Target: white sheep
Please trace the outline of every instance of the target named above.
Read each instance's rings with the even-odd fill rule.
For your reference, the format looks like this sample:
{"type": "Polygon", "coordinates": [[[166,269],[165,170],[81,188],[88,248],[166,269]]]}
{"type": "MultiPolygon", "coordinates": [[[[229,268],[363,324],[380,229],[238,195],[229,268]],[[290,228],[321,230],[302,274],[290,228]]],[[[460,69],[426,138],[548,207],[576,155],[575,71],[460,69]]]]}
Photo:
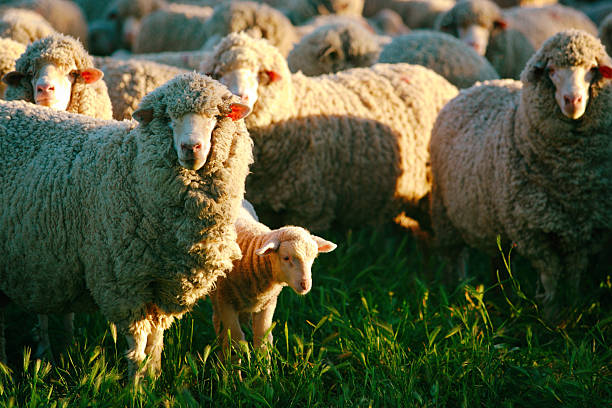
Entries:
{"type": "Polygon", "coordinates": [[[0,189],[0,295],[35,313],[61,313],[99,309],[127,337],[129,368],[132,376],[148,354],[150,358],[143,369],[159,372],[164,330],[210,291],[218,277],[224,274],[240,256],[234,224],[244,194],[244,181],[252,161],[251,142],[242,119],[249,109],[219,83],[197,73],[188,73],[175,78],[146,96],[133,116],[139,121],[108,121],[53,110],[20,101],[0,102],[0,169],[2,185],[0,189]]]}
{"type": "Polygon", "coordinates": [[[604,235],[612,229],[612,114],[612,61],[597,38],[578,30],[567,30],[550,37],[529,61],[521,76],[521,82],[512,80],[492,81],[464,90],[441,110],[433,130],[430,144],[432,180],[432,220],[435,245],[453,260],[468,245],[497,254],[496,237],[500,235],[503,243],[514,243],[518,252],[529,260],[538,273],[544,291],[540,295],[545,305],[552,306],[562,280],[573,290],[578,287],[580,276],[586,272],[588,255],[599,251],[604,235]]]}
{"type": "MultiPolygon", "coordinates": [[[[15,71],[15,63],[19,56],[24,52],[26,48],[23,44],[8,38],[0,38],[0,79],[10,72],[15,71]]],[[[5,83],[0,81],[0,99],[4,98],[4,92],[6,87],[5,83]]]]}
{"type": "Polygon", "coordinates": [[[221,340],[222,349],[227,351],[229,346],[228,329],[233,341],[244,341],[245,337],[240,325],[240,315],[252,318],[253,340],[255,349],[271,344],[273,339],[271,327],[278,296],[285,286],[289,286],[299,295],[306,295],[312,289],[312,264],[319,253],[327,253],[336,249],[336,244],[311,234],[305,229],[294,226],[287,226],[273,230],[256,220],[248,209],[243,204],[236,222],[237,241],[243,254],[241,259],[234,261],[232,270],[223,277],[218,279],[215,290],[210,293],[213,311],[213,322],[216,333],[221,340]]]}
{"type": "Polygon", "coordinates": [[[40,39],[56,33],[56,31],[42,16],[35,12],[30,10],[15,8],[3,9],[0,10],[0,37],[4,38],[8,38],[26,45],[40,39]]]}
{"type": "Polygon", "coordinates": [[[458,92],[456,88],[434,72],[420,66],[405,64],[378,64],[370,68],[357,68],[319,77],[307,77],[299,73],[291,75],[286,61],[277,49],[264,40],[260,41],[240,33],[227,36],[203,65],[202,70],[223,82],[254,109],[245,120],[255,144],[255,164],[247,181],[247,199],[255,205],[263,222],[272,226],[291,224],[302,225],[315,232],[327,229],[334,222],[349,226],[391,221],[402,213],[427,225],[429,212],[427,202],[430,186],[426,173],[428,158],[427,146],[434,120],[440,108],[458,92]]]}

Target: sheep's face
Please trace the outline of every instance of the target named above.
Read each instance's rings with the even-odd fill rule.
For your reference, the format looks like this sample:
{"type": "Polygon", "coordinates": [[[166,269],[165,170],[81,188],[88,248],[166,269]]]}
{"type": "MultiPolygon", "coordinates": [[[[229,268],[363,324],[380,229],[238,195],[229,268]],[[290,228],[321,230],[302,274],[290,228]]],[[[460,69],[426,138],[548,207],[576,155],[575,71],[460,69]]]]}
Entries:
{"type": "Polygon", "coordinates": [[[243,102],[251,109],[252,109],[258,97],[259,77],[258,72],[251,69],[237,69],[228,72],[219,77],[219,81],[226,86],[235,95],[239,96],[243,102]]]}
{"type": "Polygon", "coordinates": [[[489,37],[489,29],[478,24],[474,24],[466,27],[458,27],[458,33],[459,39],[472,48],[476,51],[479,55],[484,56],[488,45],[489,37]]]}
{"type": "Polygon", "coordinates": [[[555,99],[563,115],[574,120],[579,119],[585,112],[589,100],[590,92],[590,87],[598,72],[598,66],[595,61],[591,64],[568,67],[558,67],[551,63],[546,66],[546,71],[555,88],[555,99]]]}
{"type": "Polygon", "coordinates": [[[294,227],[284,227],[277,231],[273,231],[271,235],[255,253],[260,256],[270,256],[276,279],[281,283],[288,284],[298,295],[305,295],[312,289],[312,276],[311,271],[312,265],[318,253],[332,251],[337,247],[334,243],[309,234],[306,230],[294,227]]]}
{"type": "Polygon", "coordinates": [[[179,163],[188,170],[198,170],[206,163],[211,147],[212,134],[217,124],[217,118],[194,113],[189,113],[177,118],[171,119],[170,126],[173,132],[173,137],[174,147],[177,154],[179,163]]]}

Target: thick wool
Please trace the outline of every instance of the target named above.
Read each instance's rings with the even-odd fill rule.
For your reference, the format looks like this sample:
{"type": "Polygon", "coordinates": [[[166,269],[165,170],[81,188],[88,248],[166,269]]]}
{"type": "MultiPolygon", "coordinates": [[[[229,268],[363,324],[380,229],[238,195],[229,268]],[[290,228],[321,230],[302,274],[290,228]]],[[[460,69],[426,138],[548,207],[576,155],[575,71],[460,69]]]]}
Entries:
{"type": "Polygon", "coordinates": [[[436,245],[452,258],[465,244],[496,254],[496,236],[500,234],[503,242],[515,244],[518,252],[529,260],[538,272],[542,282],[548,281],[550,289],[562,281],[571,287],[578,285],[580,275],[586,272],[587,256],[600,250],[602,234],[612,228],[612,114],[612,83],[599,75],[591,85],[591,95],[584,116],[577,120],[568,120],[561,112],[555,100],[555,89],[542,67],[551,62],[560,67],[568,67],[595,62],[610,64],[610,59],[597,39],[581,31],[568,30],[551,37],[529,61],[521,77],[521,82],[509,80],[488,82],[463,91],[442,109],[434,126],[430,145],[432,178],[432,219],[436,245]]]}
{"type": "Polygon", "coordinates": [[[366,1],[364,6],[363,15],[369,18],[374,16],[381,11],[387,9],[394,11],[402,17],[405,24],[411,29],[426,28],[433,28],[436,20],[440,14],[444,13],[450,9],[455,5],[455,0],[378,0],[374,1],[366,1]]]}
{"type": "Polygon", "coordinates": [[[252,161],[251,142],[243,122],[224,117],[229,113],[229,104],[240,100],[220,84],[202,75],[190,73],[178,77],[148,95],[139,106],[143,109],[153,108],[153,120],[147,123],[105,121],[53,110],[21,102],[0,102],[0,143],[2,155],[2,174],[0,231],[2,258],[0,262],[0,290],[19,305],[35,313],[82,311],[98,308],[128,336],[128,358],[137,365],[143,358],[148,332],[166,329],[175,317],[179,317],[210,291],[217,278],[225,273],[240,256],[234,225],[244,191],[244,181],[252,161]],[[206,164],[198,171],[187,170],[180,166],[173,146],[169,120],[192,112],[220,118],[212,136],[212,147],[206,164]]]}
{"type": "Polygon", "coordinates": [[[284,11],[294,25],[303,25],[309,20],[319,15],[327,15],[334,14],[339,15],[362,16],[364,5],[364,0],[290,0],[284,11]]]}
{"type": "Polygon", "coordinates": [[[215,7],[213,15],[204,27],[207,39],[206,49],[212,49],[225,36],[233,32],[244,32],[254,38],[262,38],[266,39],[280,50],[283,56],[287,56],[298,38],[295,29],[288,18],[281,12],[265,4],[249,1],[226,2],[215,7]]]}
{"type": "MultiPolygon", "coordinates": [[[[52,63],[67,70],[74,63],[78,71],[94,67],[93,60],[85,50],[80,42],[71,37],[60,34],[55,34],[30,44],[16,62],[16,70],[24,75],[18,86],[8,86],[5,93],[5,100],[24,100],[35,104],[34,93],[31,82],[37,71],[44,63],[52,63]]],[[[103,119],[112,119],[111,103],[105,82],[101,79],[92,84],[86,84],[81,77],[77,77],[72,87],[71,98],[66,111],[103,119]]]]}
{"type": "Polygon", "coordinates": [[[313,231],[325,230],[334,222],[348,226],[379,223],[390,220],[404,211],[410,217],[426,223],[426,210],[421,212],[429,192],[429,182],[426,176],[427,150],[431,129],[437,113],[446,102],[457,94],[456,88],[434,72],[423,67],[404,64],[379,64],[369,68],[357,68],[330,75],[307,77],[301,74],[291,74],[282,55],[264,40],[255,40],[245,35],[233,34],[220,43],[204,71],[215,75],[241,67],[262,71],[271,70],[281,75],[278,81],[259,85],[258,98],[251,113],[245,120],[255,144],[256,161],[247,182],[247,199],[255,205],[263,222],[272,226],[291,224],[304,226],[313,231]]]}
{"type": "Polygon", "coordinates": [[[142,60],[154,62],[159,64],[172,66],[187,70],[198,70],[202,63],[209,55],[211,51],[196,50],[192,51],[187,50],[185,51],[173,51],[154,53],[139,54],[123,53],[114,53],[112,57],[114,59],[131,60],[142,60]]]}
{"type": "Polygon", "coordinates": [[[558,0],[493,0],[497,5],[503,8],[507,8],[519,6],[526,7],[540,7],[558,3],[558,0]]]}
{"type": "Polygon", "coordinates": [[[385,63],[406,63],[422,65],[431,69],[459,88],[466,88],[472,86],[475,82],[500,78],[490,63],[473,49],[453,36],[439,32],[424,30],[416,30],[411,33],[396,37],[382,49],[378,62],[385,63]]]}
{"type": "Polygon", "coordinates": [[[140,29],[133,46],[133,53],[152,53],[168,51],[192,50],[201,49],[208,37],[205,25],[213,13],[212,7],[202,7],[194,5],[170,4],[147,15],[142,19],[140,29]]]}
{"type": "Polygon", "coordinates": [[[28,9],[36,12],[42,16],[57,31],[61,33],[66,34],[78,39],[87,47],[87,31],[88,29],[86,19],[80,7],[72,1],[66,0],[19,0],[11,2],[11,6],[28,9]]]}
{"type": "Polygon", "coordinates": [[[372,33],[360,25],[351,22],[347,22],[319,27],[309,34],[305,36],[296,44],[287,57],[287,62],[291,72],[301,71],[304,75],[314,76],[341,71],[346,69],[358,67],[367,67],[373,65],[377,60],[381,50],[380,43],[372,33]]]}
{"type": "Polygon", "coordinates": [[[608,54],[612,54],[612,13],[610,13],[606,19],[604,19],[599,28],[599,36],[608,54]]]}
{"type": "Polygon", "coordinates": [[[562,30],[571,28],[582,29],[593,35],[597,33],[595,26],[583,13],[565,6],[557,5],[541,7],[516,7],[502,11],[496,4],[489,0],[464,0],[458,2],[452,9],[440,16],[436,23],[436,29],[443,31],[457,37],[459,28],[477,24],[488,29],[490,33],[489,42],[485,55],[502,78],[509,78],[518,79],[527,61],[547,38],[562,30]],[[496,25],[497,20],[506,22],[506,27],[502,28],[496,25]]]}
{"type": "MultiPolygon", "coordinates": [[[[6,74],[15,70],[15,62],[26,49],[25,45],[7,38],[0,38],[0,80],[6,74]]],[[[0,81],[0,99],[3,99],[6,84],[0,81]]]]}
{"type": "Polygon", "coordinates": [[[140,102],[145,95],[168,81],[176,76],[187,72],[186,70],[149,61],[143,60],[119,60],[111,58],[96,58],[96,65],[104,72],[104,79],[108,87],[108,91],[112,105],[113,118],[117,120],[131,119],[133,113],[137,108],[140,102]]]}
{"type": "Polygon", "coordinates": [[[41,16],[37,13],[29,10],[13,8],[4,8],[0,10],[0,37],[4,38],[8,38],[26,45],[40,39],[56,33],[52,26],[41,16]]]}

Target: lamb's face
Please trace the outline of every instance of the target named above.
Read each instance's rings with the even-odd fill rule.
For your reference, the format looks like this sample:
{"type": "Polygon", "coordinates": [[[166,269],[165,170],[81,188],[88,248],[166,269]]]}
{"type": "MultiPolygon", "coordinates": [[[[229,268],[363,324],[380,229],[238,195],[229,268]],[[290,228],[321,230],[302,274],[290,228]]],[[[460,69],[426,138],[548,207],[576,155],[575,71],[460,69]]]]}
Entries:
{"type": "Polygon", "coordinates": [[[488,45],[489,37],[489,29],[480,25],[476,24],[471,25],[466,27],[459,27],[458,30],[459,39],[469,46],[473,48],[479,55],[484,56],[488,45]]]}
{"type": "Polygon", "coordinates": [[[198,170],[206,163],[211,147],[212,134],[217,124],[217,117],[208,117],[202,114],[194,113],[188,113],[178,118],[172,118],[170,123],[173,133],[174,148],[177,154],[179,163],[188,170],[198,170]]]}
{"type": "Polygon", "coordinates": [[[599,67],[596,61],[578,66],[564,67],[558,67],[551,63],[546,66],[546,71],[555,88],[555,99],[563,115],[574,120],[579,119],[585,112],[589,100],[591,84],[598,74],[599,67]]]}
{"type": "Polygon", "coordinates": [[[258,98],[259,74],[257,70],[245,68],[241,68],[230,71],[223,74],[219,77],[219,81],[226,86],[235,95],[239,96],[244,104],[246,104],[251,110],[258,98]]]}

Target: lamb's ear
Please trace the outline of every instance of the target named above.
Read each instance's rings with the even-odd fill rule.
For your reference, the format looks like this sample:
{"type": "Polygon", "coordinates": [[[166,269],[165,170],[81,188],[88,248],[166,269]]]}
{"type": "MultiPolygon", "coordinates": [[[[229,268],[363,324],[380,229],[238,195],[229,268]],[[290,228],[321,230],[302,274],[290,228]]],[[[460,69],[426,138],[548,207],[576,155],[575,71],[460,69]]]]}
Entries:
{"type": "Polygon", "coordinates": [[[336,249],[337,247],[338,246],[334,243],[314,235],[310,235],[315,241],[317,244],[319,253],[327,253],[332,251],[336,249]]]}
{"type": "Polygon", "coordinates": [[[153,120],[154,112],[153,108],[151,107],[142,107],[133,112],[132,117],[140,123],[145,125],[149,123],[153,120]]]}
{"type": "Polygon", "coordinates": [[[278,72],[270,70],[266,70],[265,72],[267,75],[269,79],[270,83],[276,82],[277,81],[281,79],[282,77],[278,72]]]}
{"type": "Polygon", "coordinates": [[[104,75],[102,71],[98,69],[94,68],[88,68],[83,70],[79,73],[79,74],[86,84],[90,84],[94,83],[103,78],[104,75]]]}
{"type": "Polygon", "coordinates": [[[602,58],[598,60],[598,69],[603,78],[610,79],[612,78],[612,58],[611,58],[606,55],[602,58]]]}
{"type": "Polygon", "coordinates": [[[230,118],[234,121],[241,119],[245,117],[251,112],[251,108],[246,105],[239,103],[233,103],[228,106],[231,110],[231,112],[226,115],[226,116],[230,118]]]}
{"type": "Polygon", "coordinates": [[[2,79],[3,82],[11,86],[17,86],[25,75],[23,73],[16,71],[12,71],[3,76],[2,79]]]}
{"type": "Polygon", "coordinates": [[[498,18],[493,22],[494,28],[505,30],[508,26],[508,25],[507,21],[501,18],[498,18]]]}
{"type": "Polygon", "coordinates": [[[273,236],[266,241],[264,243],[262,247],[258,248],[255,252],[255,254],[259,256],[263,256],[268,255],[278,250],[280,243],[279,239],[273,236]]]}

